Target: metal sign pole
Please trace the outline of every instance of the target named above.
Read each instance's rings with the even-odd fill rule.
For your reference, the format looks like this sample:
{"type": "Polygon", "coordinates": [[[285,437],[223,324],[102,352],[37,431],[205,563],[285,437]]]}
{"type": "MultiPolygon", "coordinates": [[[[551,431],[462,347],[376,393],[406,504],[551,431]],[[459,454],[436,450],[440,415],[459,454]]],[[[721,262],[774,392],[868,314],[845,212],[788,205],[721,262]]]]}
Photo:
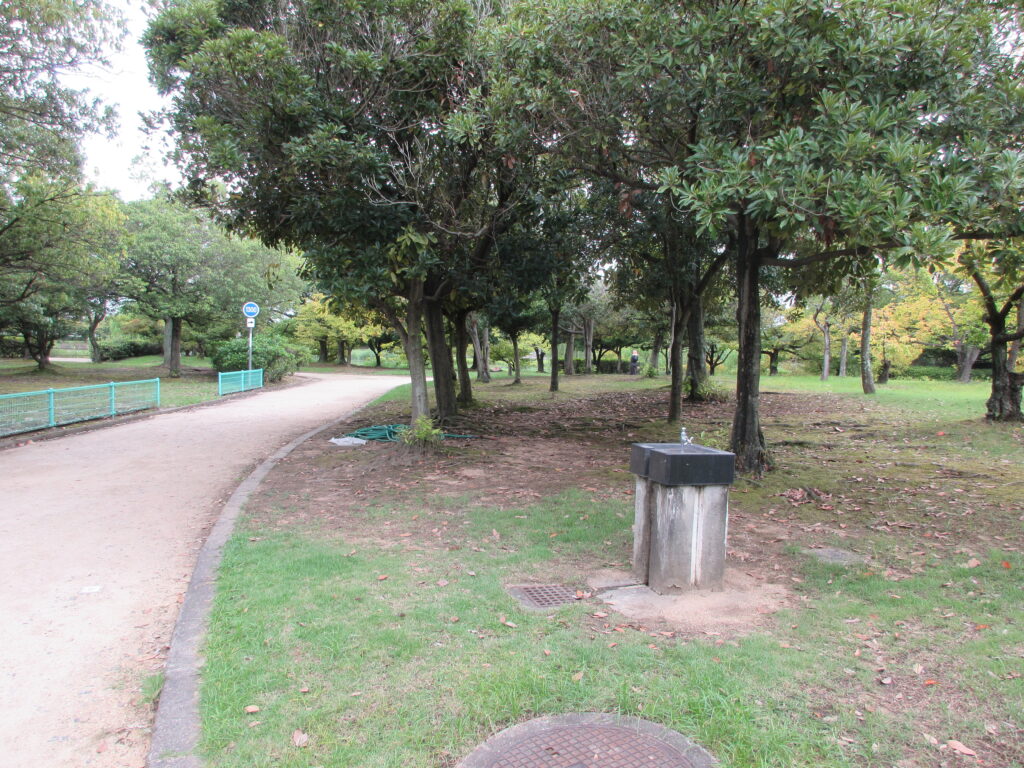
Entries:
{"type": "Polygon", "coordinates": [[[251,301],[245,303],[242,308],[242,312],[246,319],[246,324],[248,328],[248,353],[247,370],[252,371],[252,365],[253,331],[255,324],[255,319],[258,315],[260,311],[259,305],[251,301]]]}

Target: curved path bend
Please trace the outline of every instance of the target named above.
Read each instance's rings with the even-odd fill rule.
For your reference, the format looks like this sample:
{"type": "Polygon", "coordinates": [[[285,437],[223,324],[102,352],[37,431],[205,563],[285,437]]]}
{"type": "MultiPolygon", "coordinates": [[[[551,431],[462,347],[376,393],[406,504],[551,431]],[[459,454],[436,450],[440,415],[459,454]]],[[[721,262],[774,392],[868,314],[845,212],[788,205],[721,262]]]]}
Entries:
{"type": "Polygon", "coordinates": [[[299,435],[348,415],[406,379],[395,377],[304,373],[302,385],[253,394],[209,406],[178,411],[0,451],[0,741],[4,768],[143,768],[151,726],[148,708],[140,703],[139,686],[145,678],[161,669],[174,621],[199,550],[222,503],[252,468],[299,435]]]}

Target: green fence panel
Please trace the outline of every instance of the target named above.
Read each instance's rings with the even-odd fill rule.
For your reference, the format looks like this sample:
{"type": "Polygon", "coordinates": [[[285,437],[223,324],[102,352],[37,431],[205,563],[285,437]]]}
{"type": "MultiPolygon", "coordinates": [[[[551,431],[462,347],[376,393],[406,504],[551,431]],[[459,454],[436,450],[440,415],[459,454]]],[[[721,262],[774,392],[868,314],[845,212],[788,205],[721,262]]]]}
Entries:
{"type": "Polygon", "coordinates": [[[219,373],[218,380],[218,396],[236,393],[263,387],[263,369],[249,370],[219,373]]]}
{"type": "Polygon", "coordinates": [[[96,385],[0,395],[0,436],[15,434],[117,415],[160,406],[160,379],[147,380],[96,385]]]}

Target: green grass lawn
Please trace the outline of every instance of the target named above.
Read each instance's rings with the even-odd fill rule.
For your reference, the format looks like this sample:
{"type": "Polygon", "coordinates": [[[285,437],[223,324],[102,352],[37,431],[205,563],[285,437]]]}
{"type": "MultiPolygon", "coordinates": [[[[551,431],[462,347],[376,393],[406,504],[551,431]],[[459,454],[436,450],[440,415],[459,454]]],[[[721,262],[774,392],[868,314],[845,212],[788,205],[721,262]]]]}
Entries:
{"type": "Polygon", "coordinates": [[[34,391],[159,378],[161,379],[161,407],[173,407],[200,403],[217,397],[217,377],[208,360],[203,358],[184,358],[182,362],[183,375],[179,378],[169,378],[159,356],[147,356],[120,361],[100,363],[55,363],[47,371],[38,371],[35,363],[18,360],[0,360],[0,395],[34,391]]]}
{"type": "MultiPolygon", "coordinates": [[[[627,565],[631,544],[632,502],[626,460],[631,440],[671,439],[677,428],[663,422],[666,379],[597,376],[566,378],[554,397],[539,377],[516,387],[500,380],[474,387],[479,401],[456,427],[486,439],[456,444],[435,455],[404,454],[398,446],[342,452],[308,444],[271,473],[227,549],[220,575],[202,681],[203,752],[217,768],[340,766],[367,768],[451,768],[485,738],[506,726],[547,714],[594,710],[642,717],[679,730],[708,748],[726,767],[861,766],[913,768],[974,763],[950,745],[961,744],[992,766],[1024,765],[1024,627],[1021,618],[1024,428],[982,422],[987,388],[934,382],[884,388],[875,399],[856,394],[854,380],[823,385],[811,378],[764,378],[764,425],[778,468],[757,481],[739,480],[733,490],[731,566],[774,578],[792,592],[786,609],[743,631],[687,632],[671,625],[626,619],[594,598],[544,613],[525,612],[505,591],[506,584],[555,581],[582,588],[588,572],[627,565]],[[805,546],[840,546],[869,558],[865,566],[826,566],[802,553],[805,546]],[[805,488],[818,496],[813,503],[792,492],[805,488]],[[307,746],[295,746],[294,733],[308,735],[307,746]]],[[[684,407],[684,421],[713,445],[727,442],[730,403],[684,407]]],[[[359,425],[400,420],[400,392],[360,416],[359,425]]]]}
{"type": "Polygon", "coordinates": [[[864,395],[860,379],[854,376],[842,377],[830,377],[829,382],[821,382],[817,376],[762,376],[761,381],[762,392],[777,389],[781,391],[820,392],[850,395],[912,412],[916,417],[932,420],[963,420],[983,417],[985,413],[985,402],[990,395],[991,382],[979,381],[963,384],[952,381],[935,381],[903,379],[893,379],[885,385],[877,385],[876,395],[864,395]]]}

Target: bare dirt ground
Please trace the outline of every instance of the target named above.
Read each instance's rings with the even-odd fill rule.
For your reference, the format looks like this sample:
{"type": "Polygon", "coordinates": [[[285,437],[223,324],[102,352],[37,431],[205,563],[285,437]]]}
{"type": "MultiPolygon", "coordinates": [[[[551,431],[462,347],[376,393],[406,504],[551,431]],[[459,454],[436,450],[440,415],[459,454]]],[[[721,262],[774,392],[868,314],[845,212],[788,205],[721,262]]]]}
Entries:
{"type": "Polygon", "coordinates": [[[343,417],[404,380],[397,377],[301,374],[304,384],[237,398],[211,407],[199,407],[0,451],[0,617],[0,740],[5,768],[139,768],[145,764],[152,713],[139,691],[143,680],[161,669],[173,624],[199,548],[224,499],[254,466],[299,434],[343,417]]]}

